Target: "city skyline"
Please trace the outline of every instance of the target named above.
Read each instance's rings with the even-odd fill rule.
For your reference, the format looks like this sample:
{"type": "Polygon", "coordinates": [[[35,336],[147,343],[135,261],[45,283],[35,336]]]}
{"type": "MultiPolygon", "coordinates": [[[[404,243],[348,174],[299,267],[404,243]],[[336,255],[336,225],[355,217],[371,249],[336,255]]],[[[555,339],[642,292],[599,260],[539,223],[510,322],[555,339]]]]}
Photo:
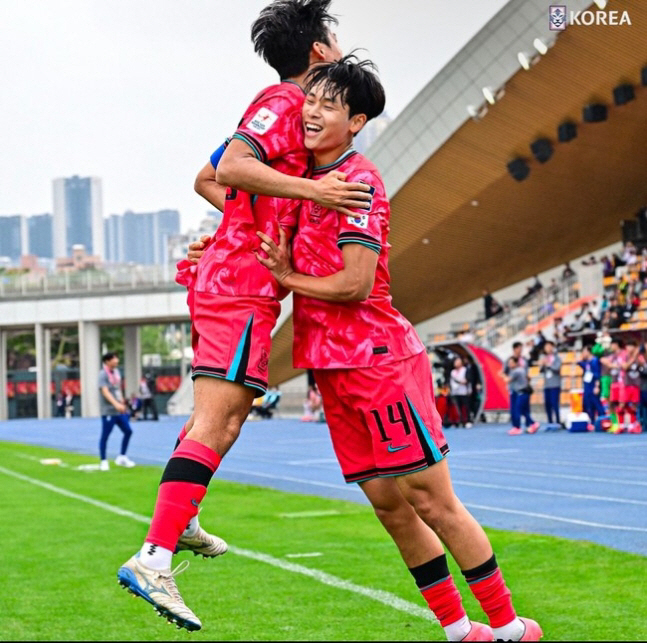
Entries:
{"type": "MultiPolygon", "coordinates": [[[[52,0],[48,2],[1,0],[3,45],[0,55],[5,100],[0,104],[4,155],[0,162],[3,189],[0,194],[0,213],[29,215],[51,212],[51,180],[57,176],[100,176],[103,185],[105,214],[175,209],[180,212],[182,230],[196,227],[210,206],[192,190],[195,176],[226,137],[230,136],[246,106],[260,88],[277,81],[276,74],[254,53],[248,30],[268,0],[248,0],[236,3],[220,0],[194,0],[187,4],[167,0],[128,2],[124,0],[52,0]]],[[[506,4],[506,0],[482,0],[465,11],[461,4],[412,0],[396,3],[367,0],[333,0],[330,11],[339,18],[337,36],[344,52],[360,47],[359,55],[375,61],[387,94],[387,112],[393,119],[477,32],[506,4]]]]}

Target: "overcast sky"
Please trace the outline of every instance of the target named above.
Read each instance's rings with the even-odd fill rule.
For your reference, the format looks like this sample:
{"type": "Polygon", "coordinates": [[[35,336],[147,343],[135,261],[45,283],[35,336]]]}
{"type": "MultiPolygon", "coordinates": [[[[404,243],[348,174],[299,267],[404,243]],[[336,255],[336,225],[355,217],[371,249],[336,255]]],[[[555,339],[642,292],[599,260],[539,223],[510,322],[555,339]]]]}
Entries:
{"type": "MultiPolygon", "coordinates": [[[[213,150],[232,132],[255,92],[277,80],[276,74],[254,55],[249,34],[251,24],[268,0],[0,0],[0,215],[20,214],[29,215],[52,211],[52,179],[74,175],[101,177],[103,188],[103,214],[179,209],[182,231],[196,227],[210,206],[192,191],[194,178],[213,150]]],[[[333,0],[332,11],[339,19],[338,41],[345,52],[360,46],[377,65],[387,94],[386,112],[394,118],[428,82],[508,0],[333,0]]]]}

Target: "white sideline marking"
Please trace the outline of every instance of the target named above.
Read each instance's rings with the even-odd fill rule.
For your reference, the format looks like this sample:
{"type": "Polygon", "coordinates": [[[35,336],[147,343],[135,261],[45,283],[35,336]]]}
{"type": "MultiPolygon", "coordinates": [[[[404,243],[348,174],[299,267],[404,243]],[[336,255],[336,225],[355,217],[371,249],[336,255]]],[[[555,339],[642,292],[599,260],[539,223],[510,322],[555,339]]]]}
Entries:
{"type": "Polygon", "coordinates": [[[294,558],[315,557],[319,557],[324,555],[320,552],[311,552],[309,553],[302,553],[286,554],[286,558],[294,558]]]}
{"type": "MultiPolygon", "coordinates": [[[[318,570],[308,568],[298,564],[278,559],[263,553],[245,549],[230,545],[228,551],[232,553],[265,563],[293,573],[298,573],[311,578],[323,584],[355,593],[410,615],[435,623],[438,621],[430,610],[414,604],[386,591],[367,588],[318,570]]],[[[53,485],[10,470],[0,466],[0,472],[18,479],[70,498],[75,499],[105,510],[146,524],[150,524],[150,517],[135,513],[53,485]]]]}
{"type": "Polygon", "coordinates": [[[554,491],[520,487],[465,481],[455,479],[451,482],[455,485],[461,484],[467,486],[480,488],[497,489],[507,491],[518,491],[524,493],[546,495],[590,500],[642,505],[647,505],[647,501],[636,500],[630,499],[575,493],[554,491]]]}
{"type": "Polygon", "coordinates": [[[559,517],[554,515],[501,508],[475,504],[464,503],[466,507],[480,509],[494,512],[512,514],[545,519],[555,521],[600,528],[623,531],[643,532],[647,534],[647,528],[605,524],[580,520],[559,517]]]}
{"type": "Polygon", "coordinates": [[[279,517],[288,518],[300,518],[319,517],[336,515],[340,515],[342,513],[337,510],[313,510],[311,511],[307,511],[288,513],[283,513],[279,514],[278,513],[279,517]]]}
{"type": "Polygon", "coordinates": [[[489,467],[482,467],[463,465],[457,465],[452,468],[455,469],[477,471],[501,473],[505,474],[516,475],[551,478],[552,479],[556,478],[592,482],[602,482],[610,484],[637,486],[647,486],[647,481],[641,481],[618,479],[612,479],[556,473],[544,473],[527,470],[523,471],[508,469],[500,469],[489,467]]]}

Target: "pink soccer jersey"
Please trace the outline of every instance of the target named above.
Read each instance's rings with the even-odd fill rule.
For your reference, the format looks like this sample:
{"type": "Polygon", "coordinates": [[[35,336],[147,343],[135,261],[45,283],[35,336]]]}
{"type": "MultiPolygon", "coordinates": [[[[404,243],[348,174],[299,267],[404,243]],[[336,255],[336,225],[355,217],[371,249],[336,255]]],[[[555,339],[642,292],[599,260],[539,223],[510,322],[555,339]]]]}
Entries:
{"type": "MultiPolygon", "coordinates": [[[[295,227],[300,205],[298,201],[274,197],[251,195],[243,191],[228,188],[223,219],[214,239],[197,265],[195,291],[231,296],[258,296],[275,298],[281,295],[278,284],[266,268],[259,263],[253,253],[260,248],[260,240],[256,234],[260,229],[278,242],[278,224],[290,231],[295,227]]],[[[305,95],[298,85],[290,81],[285,81],[261,91],[248,108],[233,138],[246,142],[259,160],[281,172],[295,176],[306,176],[309,172],[309,154],[303,143],[302,110],[305,95]]],[[[180,283],[190,279],[189,275],[177,275],[180,283]]]]}
{"type": "Polygon", "coordinates": [[[363,181],[374,188],[371,207],[354,217],[344,216],[309,201],[303,202],[296,234],[292,246],[293,263],[297,272],[319,277],[336,273],[344,267],[342,249],[345,243],[361,243],[379,254],[374,286],[369,298],[360,302],[335,303],[294,295],[294,366],[298,368],[329,369],[366,367],[400,360],[424,351],[424,346],[411,324],[393,306],[389,292],[388,251],[390,247],[388,240],[390,207],[382,181],[374,165],[352,149],[334,163],[313,170],[313,179],[320,178],[333,169],[346,173],[348,182],[363,181]]]}

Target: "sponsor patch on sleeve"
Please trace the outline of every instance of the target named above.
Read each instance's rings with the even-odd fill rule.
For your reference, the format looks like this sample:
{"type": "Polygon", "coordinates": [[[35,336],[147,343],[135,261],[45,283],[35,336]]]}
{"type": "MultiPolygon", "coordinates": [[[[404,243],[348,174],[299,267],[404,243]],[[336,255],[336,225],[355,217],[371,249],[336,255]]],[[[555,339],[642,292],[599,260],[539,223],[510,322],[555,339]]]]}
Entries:
{"type": "Polygon", "coordinates": [[[266,107],[261,107],[258,111],[247,124],[246,128],[260,135],[264,135],[272,126],[278,118],[278,115],[266,107]]]}
{"type": "Polygon", "coordinates": [[[353,216],[347,216],[348,223],[359,228],[366,229],[368,226],[369,217],[365,214],[357,214],[353,216]]]}

